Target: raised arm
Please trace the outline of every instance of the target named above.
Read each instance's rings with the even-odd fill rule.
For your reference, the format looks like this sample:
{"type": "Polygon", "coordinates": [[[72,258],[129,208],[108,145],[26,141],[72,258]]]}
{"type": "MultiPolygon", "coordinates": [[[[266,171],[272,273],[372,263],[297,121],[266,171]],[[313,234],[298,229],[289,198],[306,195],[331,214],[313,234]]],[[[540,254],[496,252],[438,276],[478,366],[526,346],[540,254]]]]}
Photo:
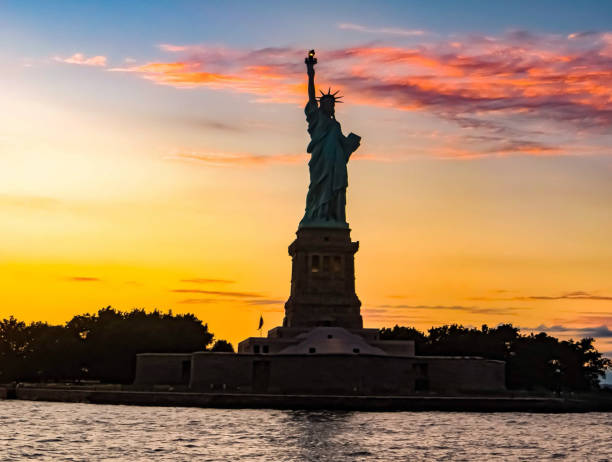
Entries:
{"type": "Polygon", "coordinates": [[[310,102],[316,102],[316,98],[314,82],[314,76],[315,72],[314,69],[314,65],[317,64],[317,60],[314,56],[315,52],[312,49],[305,60],[307,68],[308,80],[308,94],[310,102]]]}

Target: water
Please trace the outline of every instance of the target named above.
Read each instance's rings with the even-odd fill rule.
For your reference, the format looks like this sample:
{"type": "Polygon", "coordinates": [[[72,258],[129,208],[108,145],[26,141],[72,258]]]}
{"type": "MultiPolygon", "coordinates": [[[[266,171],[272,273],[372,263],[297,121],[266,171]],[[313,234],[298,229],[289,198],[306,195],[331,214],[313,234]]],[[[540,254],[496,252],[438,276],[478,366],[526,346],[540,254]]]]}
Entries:
{"type": "Polygon", "coordinates": [[[145,407],[14,401],[0,401],[0,461],[34,460],[65,461],[192,461],[372,461],[499,460],[508,461],[531,460],[612,461],[612,414],[600,413],[572,414],[400,412],[394,413],[323,412],[145,407]]]}

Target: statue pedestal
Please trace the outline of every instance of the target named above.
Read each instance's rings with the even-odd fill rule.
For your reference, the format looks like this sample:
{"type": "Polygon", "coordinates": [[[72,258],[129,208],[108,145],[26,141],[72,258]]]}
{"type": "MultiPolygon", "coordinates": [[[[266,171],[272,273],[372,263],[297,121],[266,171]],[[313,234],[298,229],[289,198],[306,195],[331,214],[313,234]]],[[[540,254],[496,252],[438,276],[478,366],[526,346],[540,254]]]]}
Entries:
{"type": "Polygon", "coordinates": [[[360,310],[361,303],[355,292],[354,255],[358,251],[359,243],[351,241],[349,228],[316,228],[304,227],[297,230],[297,238],[289,247],[289,253],[292,258],[292,271],[291,294],[285,305],[285,317],[282,326],[292,328],[310,328],[320,326],[331,326],[349,329],[361,329],[363,325],[360,310]]]}

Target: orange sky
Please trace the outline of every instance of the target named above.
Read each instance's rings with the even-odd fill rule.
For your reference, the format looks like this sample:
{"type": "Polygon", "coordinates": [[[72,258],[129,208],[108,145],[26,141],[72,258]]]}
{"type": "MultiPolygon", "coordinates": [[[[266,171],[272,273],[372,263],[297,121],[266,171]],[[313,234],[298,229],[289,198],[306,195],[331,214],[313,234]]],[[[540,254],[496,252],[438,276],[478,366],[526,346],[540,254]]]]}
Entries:
{"type": "MultiPolygon", "coordinates": [[[[303,111],[306,77],[302,69],[305,46],[253,46],[166,36],[153,38],[139,56],[135,45],[126,52],[89,37],[83,46],[51,40],[32,30],[37,46],[22,42],[19,52],[3,52],[5,97],[0,115],[0,316],[62,323],[77,313],[92,312],[107,305],[126,310],[136,307],[196,313],[217,337],[234,342],[255,334],[260,313],[269,329],[281,323],[289,288],[291,263],[287,251],[304,209],[308,178],[307,133],[303,111]]],[[[339,88],[346,97],[336,113],[346,135],[352,130],[364,139],[350,163],[347,217],[360,248],[356,256],[356,283],[366,327],[409,325],[422,329],[453,322],[476,326],[506,322],[563,337],[596,336],[598,349],[612,354],[612,165],[610,59],[612,55],[611,33],[525,35],[517,32],[478,36],[342,24],[330,26],[347,36],[319,49],[318,84],[339,88]],[[383,34],[385,42],[370,42],[374,33],[383,34]]]]}

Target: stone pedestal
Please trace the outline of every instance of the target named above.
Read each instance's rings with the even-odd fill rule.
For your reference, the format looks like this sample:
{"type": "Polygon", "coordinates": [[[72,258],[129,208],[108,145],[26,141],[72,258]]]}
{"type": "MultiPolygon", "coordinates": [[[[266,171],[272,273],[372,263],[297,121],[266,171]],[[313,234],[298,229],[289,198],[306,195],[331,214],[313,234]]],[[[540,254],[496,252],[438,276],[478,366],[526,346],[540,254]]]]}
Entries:
{"type": "Polygon", "coordinates": [[[282,326],[292,328],[310,328],[320,326],[334,326],[349,329],[361,329],[363,325],[360,310],[361,303],[355,292],[354,255],[358,251],[359,243],[350,241],[350,229],[336,228],[302,228],[297,231],[297,238],[289,247],[289,253],[292,258],[292,270],[291,293],[285,305],[285,317],[282,326]]]}

